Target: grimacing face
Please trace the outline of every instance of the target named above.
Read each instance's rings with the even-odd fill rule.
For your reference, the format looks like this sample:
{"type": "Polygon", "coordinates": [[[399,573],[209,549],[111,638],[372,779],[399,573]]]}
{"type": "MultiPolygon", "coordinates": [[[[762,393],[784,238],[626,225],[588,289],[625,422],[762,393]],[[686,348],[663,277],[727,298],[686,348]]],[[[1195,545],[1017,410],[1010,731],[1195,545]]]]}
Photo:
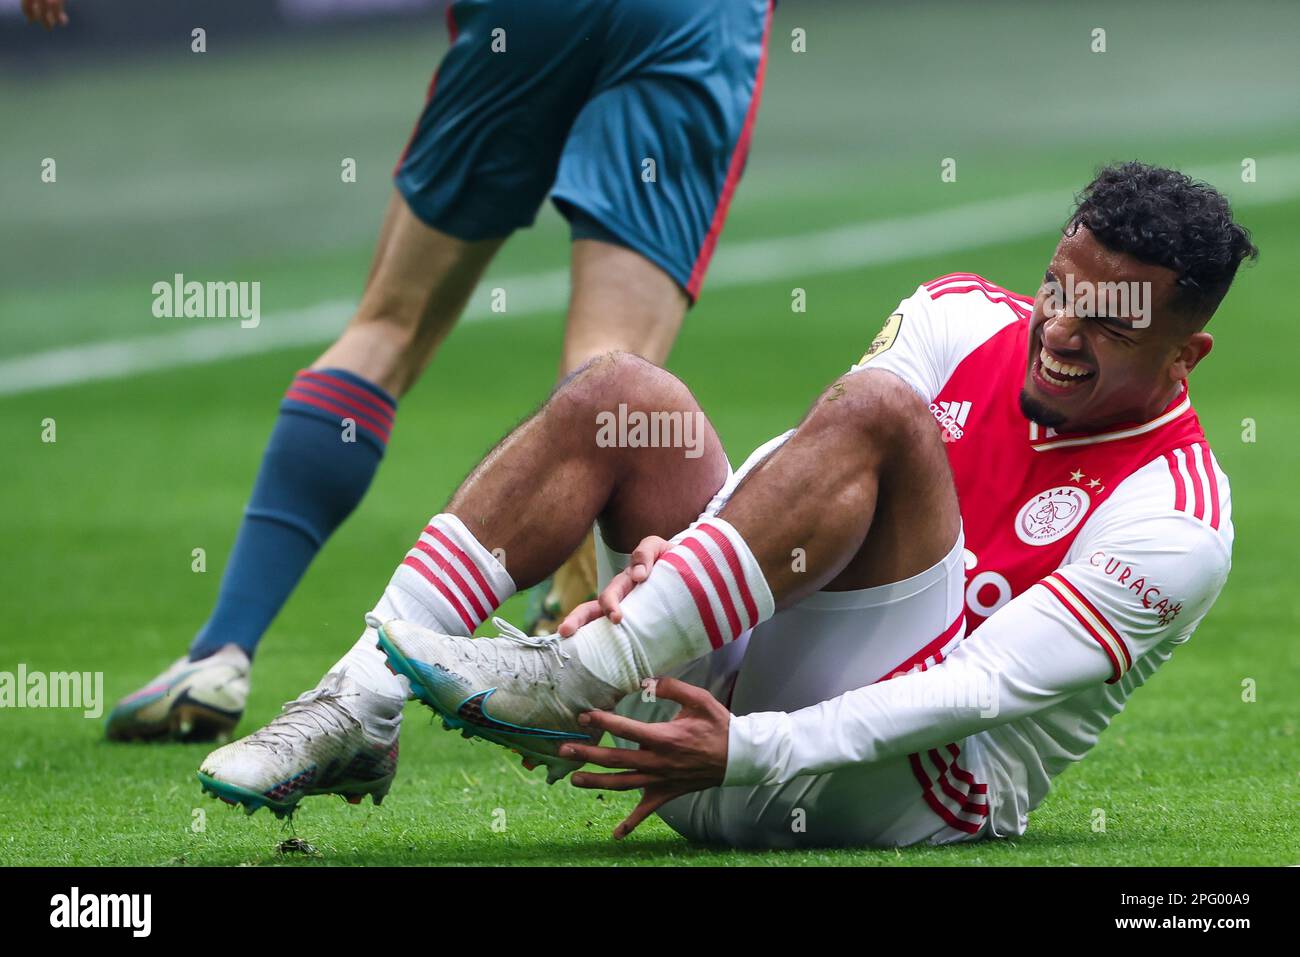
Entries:
{"type": "Polygon", "coordinates": [[[1020,402],[1026,417],[1062,432],[1094,431],[1118,424],[1143,422],[1157,416],[1170,402],[1193,367],[1212,349],[1213,339],[1174,302],[1177,291],[1175,272],[1108,249],[1082,224],[1060,240],[1037,295],[1030,325],[1026,376],[1020,402]],[[1145,323],[1137,308],[1114,310],[1099,302],[1090,310],[1081,295],[1062,296],[1060,292],[1116,283],[1140,283],[1147,294],[1145,323]]]}

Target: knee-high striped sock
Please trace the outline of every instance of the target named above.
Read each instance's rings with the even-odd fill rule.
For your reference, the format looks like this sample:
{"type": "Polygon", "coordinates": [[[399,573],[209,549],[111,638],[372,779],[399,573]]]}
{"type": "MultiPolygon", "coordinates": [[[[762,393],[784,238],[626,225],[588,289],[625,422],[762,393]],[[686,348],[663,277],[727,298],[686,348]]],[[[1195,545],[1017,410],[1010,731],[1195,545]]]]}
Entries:
{"type": "Polygon", "coordinates": [[[384,453],[394,419],[396,403],[384,390],[343,369],[320,369],[299,371],[283,400],[211,615],[190,646],[190,659],[198,660],[233,642],[250,655],[323,543],[354,509],[364,495],[384,453]]]}
{"type": "MultiPolygon", "coordinates": [[[[515,592],[515,584],[502,564],[487,550],[455,515],[442,512],[432,518],[393,575],[372,613],[382,620],[398,618],[424,625],[443,633],[468,636],[515,592]]],[[[367,689],[389,695],[407,692],[404,685],[387,667],[384,654],[378,650],[376,630],[367,627],[358,642],[330,671],[346,669],[367,689]]]]}
{"type": "Polygon", "coordinates": [[[636,690],[642,681],[718,648],[774,614],[774,600],[757,561],[737,530],[726,521],[715,517],[699,522],[674,539],[675,546],[658,560],[648,577],[622,602],[623,618],[617,626],[602,618],[583,627],[570,640],[584,666],[605,681],[628,692],[636,690]]]}

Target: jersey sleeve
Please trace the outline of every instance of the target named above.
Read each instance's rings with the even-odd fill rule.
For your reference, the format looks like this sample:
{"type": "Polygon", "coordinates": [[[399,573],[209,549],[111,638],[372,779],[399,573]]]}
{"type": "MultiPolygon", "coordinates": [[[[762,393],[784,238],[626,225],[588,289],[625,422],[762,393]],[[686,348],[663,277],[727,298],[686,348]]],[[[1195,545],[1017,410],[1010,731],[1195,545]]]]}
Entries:
{"type": "Polygon", "coordinates": [[[1217,597],[1230,565],[1228,548],[1216,530],[1181,512],[1135,520],[1132,507],[1112,509],[1074,559],[1003,606],[938,666],[864,687],[794,713],[763,712],[732,718],[725,785],[768,785],[853,764],[881,761],[936,747],[1050,708],[1088,687],[1119,679],[1136,660],[1166,640],[1185,640],[1217,597]],[[1111,557],[1133,571],[1127,578],[1111,557]]]}
{"type": "Polygon", "coordinates": [[[1101,683],[1111,671],[1106,660],[1091,643],[1061,625],[1061,617],[1043,588],[1031,588],[999,609],[972,636],[962,641],[942,663],[923,671],[893,677],[792,713],[762,712],[731,718],[725,786],[782,784],[800,775],[822,773],[850,765],[876,762],[942,746],[1055,705],[1080,690],[1101,683]]]}
{"type": "Polygon", "coordinates": [[[1027,314],[1025,301],[973,274],[960,273],[938,278],[921,285],[891,313],[863,356],[850,370],[883,369],[901,378],[920,394],[927,403],[933,402],[962,360],[997,331],[1027,314]]]}
{"type": "Polygon", "coordinates": [[[1149,496],[1129,496],[1104,506],[1085,528],[1071,549],[1068,561],[1035,585],[1051,595],[1060,624],[1079,637],[1092,641],[1110,665],[1109,682],[1119,681],[1138,660],[1163,643],[1186,641],[1221,592],[1231,566],[1230,535],[1185,512],[1153,507],[1149,496]]]}
{"type": "Polygon", "coordinates": [[[945,358],[947,353],[946,324],[924,286],[919,286],[911,296],[903,300],[889,317],[864,354],[851,368],[850,373],[866,369],[882,369],[893,373],[914,388],[929,403],[937,396],[948,374],[945,358]]]}

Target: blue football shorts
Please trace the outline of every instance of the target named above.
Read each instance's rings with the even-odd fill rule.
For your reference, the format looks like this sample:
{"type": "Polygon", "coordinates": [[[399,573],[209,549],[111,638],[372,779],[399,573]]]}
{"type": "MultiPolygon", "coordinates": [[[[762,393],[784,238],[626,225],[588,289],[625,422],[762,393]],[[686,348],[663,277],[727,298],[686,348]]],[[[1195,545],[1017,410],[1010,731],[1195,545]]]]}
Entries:
{"type": "Polygon", "coordinates": [[[395,184],[416,216],[432,227],[466,241],[503,237],[532,224],[547,194],[570,223],[574,238],[598,238],[624,245],[661,267],[695,300],[746,160],[761,91],[774,0],[455,0],[446,11],[451,45],[431,81],[425,107],[395,171],[395,184]]]}

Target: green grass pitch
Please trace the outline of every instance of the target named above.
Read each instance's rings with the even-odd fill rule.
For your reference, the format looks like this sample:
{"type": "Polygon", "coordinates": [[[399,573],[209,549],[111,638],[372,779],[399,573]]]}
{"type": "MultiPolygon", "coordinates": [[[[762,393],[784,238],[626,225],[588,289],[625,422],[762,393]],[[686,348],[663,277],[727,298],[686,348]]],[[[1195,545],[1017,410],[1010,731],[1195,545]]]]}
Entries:
{"type": "MultiPolygon", "coordinates": [[[[634,799],[545,784],[499,749],[443,732],[418,705],[408,707],[398,779],[383,808],[309,798],[292,825],[319,853],[309,857],[276,854],[290,830],[263,810],[251,818],[201,796],[194,775],[207,746],[111,746],[99,723],[62,710],[0,710],[0,865],[29,864],[1143,865],[1299,864],[1300,593],[1292,579],[1300,523],[1295,264],[1300,261],[1300,122],[1296,67],[1286,45],[1300,24],[1295,8],[1260,3],[1166,21],[1159,5],[1107,4],[1025,18],[1013,6],[909,5],[906,10],[781,5],[754,152],[721,246],[1048,190],[1078,188],[1097,164],[1121,157],[1215,169],[1263,251],[1211,326],[1218,346],[1191,383],[1203,424],[1233,485],[1234,567],[1223,597],[1194,638],[1139,692],[1090,756],[1062,776],[1020,840],[932,849],[751,853],[691,847],[655,818],[620,845],[607,836],[634,799]],[[1089,28],[1107,26],[1108,53],[1088,51],[1089,28]],[[1260,157],[1257,183],[1241,183],[1240,162],[1260,157]],[[958,182],[939,183],[942,158],[957,158],[958,182]],[[793,28],[807,30],[807,53],[790,51],[793,28]]],[[[77,65],[0,102],[5,227],[0,233],[0,358],[188,328],[150,315],[150,285],[175,273],[262,281],[264,316],[358,295],[392,168],[443,42],[432,21],[427,35],[376,33],[236,51],[77,65]],[[42,157],[59,159],[59,185],[38,182],[42,157]],[[341,185],[339,159],[357,158],[361,182],[341,185]]],[[[183,650],[210,607],[280,394],[314,346],[0,397],[0,669],[103,671],[107,704],[137,687],[183,650]],[[207,573],[191,572],[191,551],[206,549],[207,573]],[[57,443],[40,441],[44,419],[57,421],[57,443]]],[[[318,679],[360,632],[361,618],[416,532],[495,439],[543,400],[554,379],[563,315],[555,310],[462,325],[401,408],[389,454],[367,499],[321,554],[258,653],[245,734],[318,679]]],[[[934,275],[972,269],[1021,292],[1035,289],[1055,239],[1049,222],[1039,235],[992,241],[973,231],[964,248],[855,268],[706,288],[669,364],[698,394],[735,459],[797,420],[818,389],[857,358],[897,301],[934,275]],[[792,288],[806,289],[807,312],[790,311],[792,288]]],[[[488,280],[564,268],[566,233],[550,211],[495,264],[488,280]]],[[[515,597],[503,614],[518,621],[524,600],[515,597]]]]}

